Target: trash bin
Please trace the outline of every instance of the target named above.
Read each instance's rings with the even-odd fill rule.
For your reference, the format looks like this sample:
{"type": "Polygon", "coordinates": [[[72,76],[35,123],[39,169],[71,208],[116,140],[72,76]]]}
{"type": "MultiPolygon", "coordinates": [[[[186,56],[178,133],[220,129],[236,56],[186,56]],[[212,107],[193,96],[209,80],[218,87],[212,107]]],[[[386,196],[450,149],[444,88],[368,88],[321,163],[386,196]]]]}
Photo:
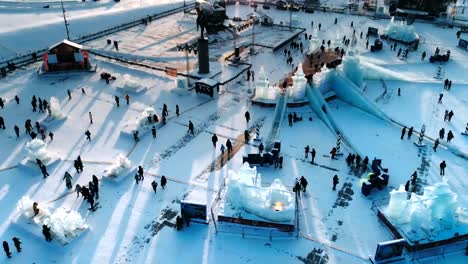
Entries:
{"type": "Polygon", "coordinates": [[[361,192],[364,196],[368,196],[370,193],[372,188],[372,184],[369,182],[367,181],[365,181],[362,183],[361,192]]]}

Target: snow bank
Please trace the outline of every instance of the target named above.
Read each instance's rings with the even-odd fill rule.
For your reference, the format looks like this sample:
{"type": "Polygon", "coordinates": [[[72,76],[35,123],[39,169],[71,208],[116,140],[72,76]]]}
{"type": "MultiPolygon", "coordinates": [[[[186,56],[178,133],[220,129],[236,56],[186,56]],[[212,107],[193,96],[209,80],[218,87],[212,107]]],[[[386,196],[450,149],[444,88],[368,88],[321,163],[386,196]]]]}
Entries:
{"type": "Polygon", "coordinates": [[[130,160],[122,154],[119,154],[116,158],[112,165],[105,169],[104,174],[107,177],[116,177],[122,173],[122,171],[126,170],[130,168],[131,164],[130,160]]]}
{"type": "Polygon", "coordinates": [[[50,102],[50,115],[55,119],[60,120],[66,118],[66,116],[62,111],[59,101],[56,97],[51,97],[50,102]]]}
{"type": "Polygon", "coordinates": [[[124,74],[122,77],[123,80],[121,84],[116,87],[116,89],[121,91],[125,93],[130,93],[132,94],[139,93],[147,89],[147,87],[142,85],[130,75],[128,74],[124,74]]]}
{"type": "Polygon", "coordinates": [[[45,142],[40,139],[36,138],[27,143],[25,147],[28,153],[26,157],[27,157],[28,160],[32,162],[36,162],[36,159],[40,159],[43,163],[47,163],[49,161],[53,158],[53,156],[46,148],[47,146],[45,142]]]}
{"type": "Polygon", "coordinates": [[[451,190],[446,180],[430,186],[425,187],[423,195],[412,194],[410,200],[407,200],[407,194],[402,184],[398,190],[392,190],[390,193],[390,201],[388,206],[385,211],[387,215],[399,224],[410,224],[413,230],[423,229],[425,231],[434,234],[442,230],[452,229],[457,224],[467,224],[463,222],[466,210],[467,209],[459,208],[458,195],[451,190]]]}
{"type": "Polygon", "coordinates": [[[416,32],[415,28],[411,25],[407,25],[406,21],[395,22],[393,16],[384,32],[384,34],[391,38],[407,42],[411,42],[414,41],[419,38],[418,34],[416,32]]]}
{"type": "Polygon", "coordinates": [[[269,220],[277,222],[294,221],[295,204],[293,194],[283,185],[279,179],[275,179],[271,186],[266,188],[261,187],[261,176],[257,172],[256,167],[250,168],[249,163],[244,163],[238,174],[231,170],[228,173],[226,198],[234,210],[243,210],[269,220]]]}
{"type": "Polygon", "coordinates": [[[53,236],[62,243],[68,243],[72,239],[76,238],[84,231],[89,228],[80,214],[76,211],[67,211],[63,208],[59,208],[52,213],[50,213],[48,207],[38,203],[39,214],[34,217],[33,202],[29,197],[25,196],[20,201],[18,207],[21,214],[27,218],[33,218],[33,220],[41,229],[43,224],[50,227],[53,236]]]}

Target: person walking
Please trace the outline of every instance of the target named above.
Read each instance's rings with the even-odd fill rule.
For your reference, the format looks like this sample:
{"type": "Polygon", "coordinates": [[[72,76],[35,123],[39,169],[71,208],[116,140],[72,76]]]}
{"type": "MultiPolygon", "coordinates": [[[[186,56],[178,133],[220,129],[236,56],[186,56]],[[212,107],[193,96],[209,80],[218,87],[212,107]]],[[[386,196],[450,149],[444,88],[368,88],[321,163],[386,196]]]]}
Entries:
{"type": "Polygon", "coordinates": [[[9,247],[9,245],[7,241],[3,241],[3,248],[7,257],[10,258],[11,258],[11,253],[9,247]]]}
{"type": "Polygon", "coordinates": [[[18,96],[16,94],[14,99],[18,105],[20,102],[20,100],[18,96]]]}
{"type": "Polygon", "coordinates": [[[69,100],[70,101],[72,99],[71,92],[68,88],[67,92],[69,100]]]}
{"type": "Polygon", "coordinates": [[[21,245],[22,243],[18,237],[13,237],[12,239],[15,247],[18,253],[21,253],[22,250],[21,245]]]}
{"type": "Polygon", "coordinates": [[[306,192],[306,187],[307,189],[308,182],[304,176],[301,176],[300,181],[299,179],[301,187],[301,188],[303,192],[306,192]]]}
{"type": "Polygon", "coordinates": [[[50,131],[48,135],[49,135],[50,141],[53,141],[54,135],[52,131],[50,131]]]}
{"type": "Polygon", "coordinates": [[[338,186],[339,180],[339,179],[337,175],[335,174],[333,178],[333,191],[337,190],[336,189],[337,184],[338,186]]]}
{"type": "Polygon", "coordinates": [[[163,175],[161,178],[161,185],[162,189],[165,189],[166,183],[167,185],[167,180],[165,176],[163,175]]]}
{"type": "Polygon", "coordinates": [[[130,95],[129,97],[128,92],[125,96],[126,104],[129,105],[130,95]]]}
{"type": "Polygon", "coordinates": [[[412,133],[413,135],[413,129],[415,128],[411,127],[410,128],[407,135],[408,135],[407,138],[407,139],[411,139],[412,133]]]}
{"type": "Polygon", "coordinates": [[[91,112],[89,112],[89,118],[90,124],[93,124],[93,117],[91,112]]]}
{"type": "Polygon", "coordinates": [[[116,103],[116,106],[119,107],[120,105],[120,98],[118,96],[114,96],[116,97],[114,98],[116,103]]]}
{"type": "Polygon", "coordinates": [[[230,156],[232,152],[232,149],[233,147],[231,142],[230,139],[227,139],[226,144],[227,149],[228,153],[228,156],[230,156]]]}
{"type": "Polygon", "coordinates": [[[179,116],[180,115],[179,108],[178,104],[176,104],[176,115],[179,116]]]}
{"type": "Polygon", "coordinates": [[[308,144],[305,148],[305,159],[309,158],[308,157],[308,154],[310,150],[310,148],[308,144]]]}
{"type": "Polygon", "coordinates": [[[89,141],[91,141],[91,134],[89,130],[86,130],[85,135],[86,135],[86,139],[89,141]]]}
{"type": "Polygon", "coordinates": [[[440,164],[440,175],[442,176],[446,175],[445,174],[446,163],[444,159],[440,164]]]}
{"type": "Polygon", "coordinates": [[[186,131],[192,134],[194,134],[194,126],[192,122],[192,121],[189,120],[188,131],[186,131]]]}
{"type": "Polygon", "coordinates": [[[221,155],[224,156],[225,148],[224,144],[221,144],[220,151],[221,151],[221,155]]]}
{"type": "Polygon", "coordinates": [[[152,188],[155,194],[157,192],[157,188],[158,184],[157,182],[153,180],[151,183],[152,188]]]}
{"type": "Polygon", "coordinates": [[[433,149],[435,153],[436,151],[436,150],[439,144],[439,139],[437,138],[434,143],[433,149]]]}
{"type": "Polygon", "coordinates": [[[250,135],[249,136],[249,131],[247,130],[244,131],[244,137],[245,143],[246,145],[249,141],[250,135]]]}
{"type": "Polygon", "coordinates": [[[405,135],[406,131],[407,128],[405,127],[407,126],[403,127],[401,134],[401,139],[402,141],[405,135]]]}
{"type": "Polygon", "coordinates": [[[249,123],[250,119],[250,115],[249,111],[246,111],[245,114],[245,118],[247,123],[249,123]]]}
{"type": "Polygon", "coordinates": [[[259,153],[260,154],[262,154],[263,150],[264,150],[264,146],[262,142],[261,141],[259,147],[258,145],[259,153]]]}
{"type": "Polygon", "coordinates": [[[0,117],[0,128],[4,129],[5,130],[6,129],[5,124],[4,118],[1,116],[0,117]]]}
{"type": "Polygon", "coordinates": [[[48,242],[52,241],[52,237],[50,231],[50,227],[48,227],[48,226],[44,224],[42,230],[42,232],[44,236],[46,241],[48,242]]]}
{"type": "Polygon", "coordinates": [[[445,130],[443,127],[439,132],[439,139],[442,139],[440,140],[444,139],[445,134],[445,130]]]}
{"type": "Polygon", "coordinates": [[[71,184],[72,177],[70,173],[66,172],[65,173],[65,174],[63,178],[64,179],[66,183],[66,187],[69,189],[73,188],[72,187],[72,182],[71,184]]]}
{"type": "Polygon", "coordinates": [[[16,124],[14,127],[14,130],[17,138],[19,138],[19,132],[20,134],[19,128],[16,124]]]}
{"type": "Polygon", "coordinates": [[[292,125],[293,118],[292,113],[289,113],[288,116],[288,124],[291,128],[293,124],[292,125]]]}
{"type": "Polygon", "coordinates": [[[142,166],[140,164],[138,167],[138,174],[141,181],[145,180],[144,179],[144,171],[142,166]]]}
{"type": "Polygon", "coordinates": [[[451,130],[450,129],[447,135],[447,142],[451,142],[451,141],[454,137],[454,136],[451,130]]]}
{"type": "Polygon", "coordinates": [[[314,160],[316,155],[316,151],[315,148],[312,148],[311,155],[311,164],[314,164],[314,160]]]}
{"type": "Polygon", "coordinates": [[[448,121],[451,122],[451,120],[454,114],[455,113],[451,110],[448,114],[448,121]]]}
{"type": "Polygon", "coordinates": [[[78,198],[80,193],[81,193],[82,190],[80,185],[78,184],[77,183],[75,187],[75,191],[77,194],[77,198],[78,198]]]}
{"type": "Polygon", "coordinates": [[[216,134],[213,134],[212,139],[213,146],[216,147],[216,144],[218,140],[218,138],[216,134]]]}
{"type": "Polygon", "coordinates": [[[38,165],[40,166],[40,169],[43,175],[43,178],[45,178],[50,175],[48,174],[46,166],[43,164],[38,165]]]}
{"type": "Polygon", "coordinates": [[[335,159],[336,151],[336,147],[333,147],[331,151],[330,150],[331,158],[331,159],[335,159]]]}
{"type": "Polygon", "coordinates": [[[152,126],[152,130],[151,128],[153,139],[157,138],[156,137],[156,127],[154,126],[152,126]]]}
{"type": "Polygon", "coordinates": [[[442,99],[444,94],[442,93],[440,93],[439,96],[438,103],[441,104],[442,104],[442,99]]]}

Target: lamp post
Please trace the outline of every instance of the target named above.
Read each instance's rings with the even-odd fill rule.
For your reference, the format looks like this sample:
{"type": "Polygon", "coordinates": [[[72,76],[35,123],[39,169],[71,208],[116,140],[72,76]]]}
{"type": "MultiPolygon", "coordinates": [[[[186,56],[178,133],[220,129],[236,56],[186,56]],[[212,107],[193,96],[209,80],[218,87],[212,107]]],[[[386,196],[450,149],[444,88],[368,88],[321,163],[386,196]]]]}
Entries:
{"type": "Polygon", "coordinates": [[[190,78],[189,73],[190,69],[189,68],[189,50],[188,52],[189,47],[187,43],[185,43],[184,50],[185,50],[186,60],[186,68],[187,84],[187,88],[191,87],[190,86],[190,78]]]}
{"type": "Polygon", "coordinates": [[[63,2],[63,0],[61,0],[61,4],[62,10],[64,21],[65,27],[66,29],[67,39],[70,40],[68,25],[67,19],[66,18],[66,14],[63,2]]]}
{"type": "Polygon", "coordinates": [[[253,23],[252,26],[252,43],[250,49],[250,53],[252,56],[255,52],[254,45],[255,47],[255,20],[256,20],[254,16],[252,23],[253,23]]]}

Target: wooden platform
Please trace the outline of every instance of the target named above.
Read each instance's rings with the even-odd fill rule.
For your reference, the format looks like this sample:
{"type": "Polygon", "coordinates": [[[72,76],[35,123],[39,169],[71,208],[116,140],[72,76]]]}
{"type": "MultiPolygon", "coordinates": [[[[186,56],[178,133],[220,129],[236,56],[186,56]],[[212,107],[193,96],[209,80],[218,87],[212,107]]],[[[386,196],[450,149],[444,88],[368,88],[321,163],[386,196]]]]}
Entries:
{"type": "Polygon", "coordinates": [[[326,49],[323,53],[319,50],[315,52],[310,55],[306,55],[302,64],[304,74],[308,77],[318,72],[320,72],[322,67],[320,67],[323,64],[325,68],[327,64],[331,67],[328,68],[334,68],[341,64],[342,59],[341,58],[340,51],[337,52],[333,49],[326,49]],[[318,67],[315,67],[316,64],[318,67]]]}

